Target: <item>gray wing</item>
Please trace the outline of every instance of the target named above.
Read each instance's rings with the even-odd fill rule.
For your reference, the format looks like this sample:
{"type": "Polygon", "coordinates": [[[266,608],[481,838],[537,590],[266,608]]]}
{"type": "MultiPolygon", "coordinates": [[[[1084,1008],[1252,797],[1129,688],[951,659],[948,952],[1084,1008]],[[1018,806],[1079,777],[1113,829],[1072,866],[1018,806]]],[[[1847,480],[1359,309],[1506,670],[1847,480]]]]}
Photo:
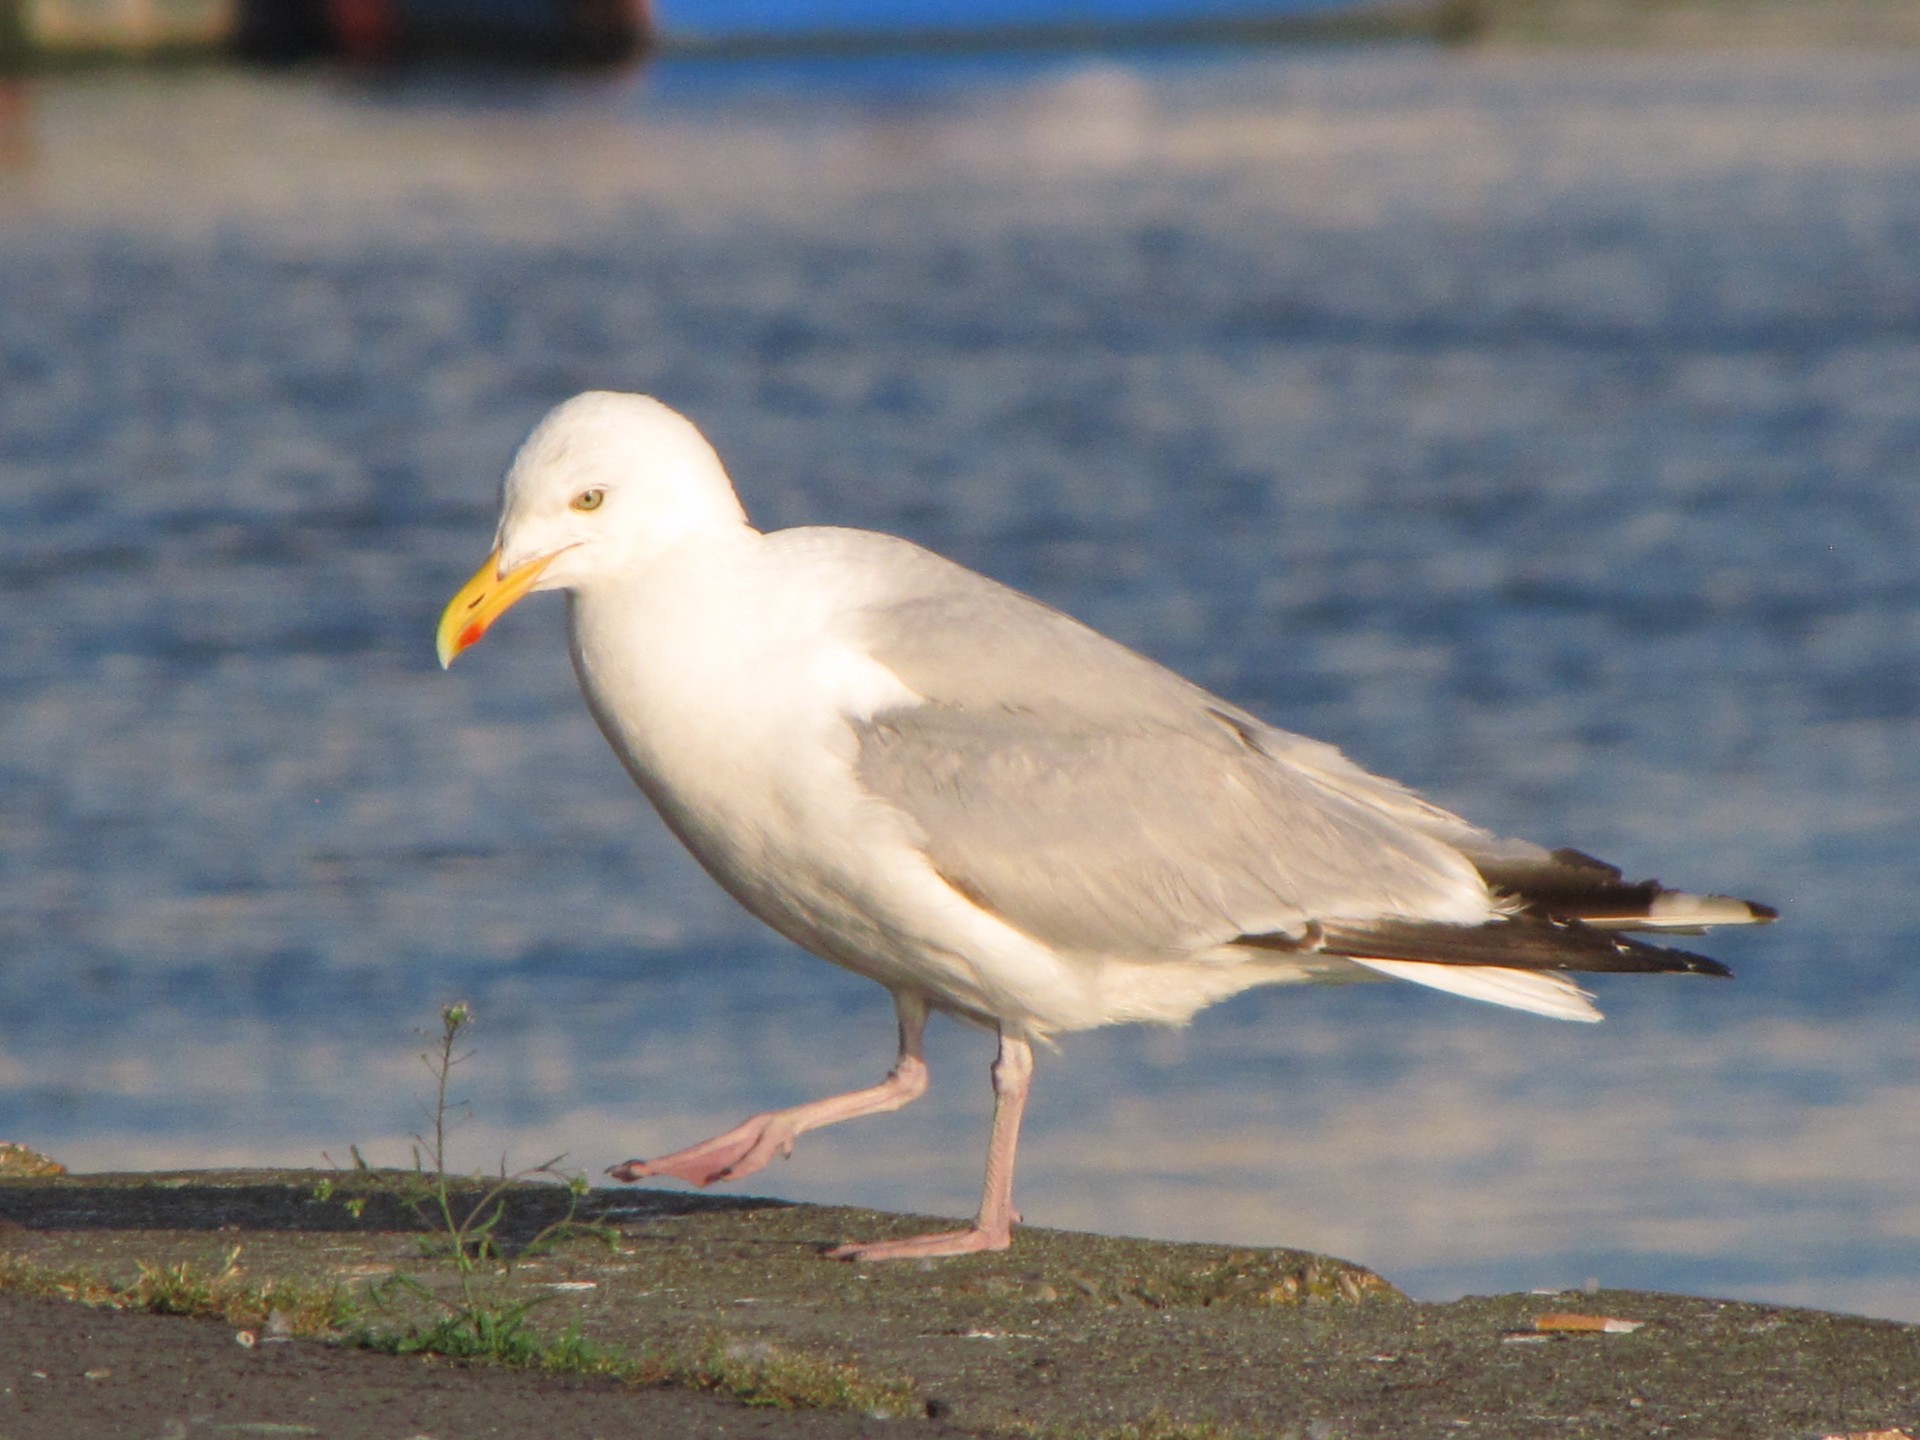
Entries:
{"type": "Polygon", "coordinates": [[[1033,937],[1063,950],[1146,959],[1189,954],[1251,934],[1303,934],[1319,918],[1458,917],[1484,903],[1485,889],[1474,867],[1440,832],[1473,828],[1346,761],[1334,748],[1283,733],[1036,601],[909,546],[912,589],[868,608],[864,641],[925,703],[886,710],[858,724],[858,776],[866,787],[915,821],[929,861],[960,891],[1033,937]]]}

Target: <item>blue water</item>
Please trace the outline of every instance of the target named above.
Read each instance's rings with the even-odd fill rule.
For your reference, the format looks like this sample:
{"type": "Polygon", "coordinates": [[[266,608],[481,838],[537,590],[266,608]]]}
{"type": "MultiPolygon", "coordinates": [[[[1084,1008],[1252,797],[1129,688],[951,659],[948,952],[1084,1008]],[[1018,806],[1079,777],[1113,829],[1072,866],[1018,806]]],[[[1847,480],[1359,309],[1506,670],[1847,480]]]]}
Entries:
{"type": "Polygon", "coordinates": [[[966,28],[1055,24],[1103,24],[1116,26],[1173,20],[1269,17],[1356,8],[1363,0],[922,0],[908,8],[892,0],[661,0],[653,12],[664,32],[703,35],[768,34],[831,30],[883,31],[922,28],[966,28]]]}
{"type": "MultiPolygon", "coordinates": [[[[682,1144],[761,1107],[874,1080],[891,1057],[886,997],[760,931],[682,857],[625,781],[573,693],[555,604],[530,601],[447,675],[430,653],[437,610],[487,550],[500,469],[546,406],[587,386],[654,390],[709,430],[763,525],[826,521],[897,531],[1034,592],[1289,727],[1323,737],[1495,829],[1599,852],[1640,873],[1778,903],[1784,924],[1707,943],[1740,978],[1603,980],[1604,1026],[1570,1027],[1397,986],[1248,994],[1179,1032],[1103,1031],[1042,1059],[1019,1190],[1031,1223],[1317,1247],[1365,1261],[1422,1296],[1601,1280],[1920,1318],[1920,917],[1920,60],[1855,56],[1468,56],[1401,50],[921,69],[693,70],[480,92],[439,81],[128,74],[46,80],[0,154],[0,902],[0,1133],[85,1168],[407,1159],[429,1089],[418,1034],[456,997],[478,1010],[461,1163],[604,1165],[682,1144]]],[[[756,1192],[967,1214],[985,1141],[987,1037],[939,1028],[933,1095],[905,1113],[813,1135],[756,1192]]]]}

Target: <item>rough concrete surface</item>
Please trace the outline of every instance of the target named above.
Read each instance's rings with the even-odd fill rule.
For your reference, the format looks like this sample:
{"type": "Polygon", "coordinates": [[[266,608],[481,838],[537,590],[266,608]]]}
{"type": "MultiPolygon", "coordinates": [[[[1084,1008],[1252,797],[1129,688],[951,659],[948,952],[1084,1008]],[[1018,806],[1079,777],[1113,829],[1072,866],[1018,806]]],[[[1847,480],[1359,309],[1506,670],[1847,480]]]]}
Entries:
{"type": "MultiPolygon", "coordinates": [[[[525,1244],[569,1209],[559,1186],[519,1186],[497,1231],[512,1264],[483,1267],[478,1283],[489,1306],[539,1297],[534,1324],[550,1337],[573,1329],[600,1347],[634,1356],[787,1354],[843,1363],[908,1397],[911,1418],[882,1419],[843,1410],[753,1407],[679,1384],[642,1385],[383,1354],[221,1322],[111,1311],[21,1293],[0,1294],[0,1437],[322,1434],[333,1436],[1038,1434],[1050,1436],[1820,1436],[1920,1429],[1920,1326],[1640,1291],[1498,1296],[1416,1305],[1362,1267],[1308,1254],[1022,1231],[1010,1253],[917,1265],[854,1267],[821,1258],[831,1244],[918,1223],[871,1212],[648,1192],[593,1191],[573,1214],[592,1228],[528,1251],[525,1244]],[[1559,1329],[1568,1314],[1637,1324],[1615,1332],[1559,1329]]],[[[119,1287],[185,1262],[192,1273],[343,1286],[361,1322],[392,1330],[430,1321],[459,1278],[405,1198],[412,1177],[315,1173],[218,1173],[20,1178],[0,1183],[0,1274],[42,1294],[85,1274],[119,1287]]]]}

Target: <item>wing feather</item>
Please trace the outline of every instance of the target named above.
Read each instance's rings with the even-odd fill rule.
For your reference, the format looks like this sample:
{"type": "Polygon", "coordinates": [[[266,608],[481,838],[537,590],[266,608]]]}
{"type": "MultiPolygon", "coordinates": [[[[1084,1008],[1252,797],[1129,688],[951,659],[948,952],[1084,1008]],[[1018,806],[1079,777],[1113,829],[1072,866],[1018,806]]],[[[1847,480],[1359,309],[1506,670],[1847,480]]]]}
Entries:
{"type": "Polygon", "coordinates": [[[903,543],[895,562],[911,582],[865,611],[862,644],[923,701],[854,720],[861,784],[911,820],[927,858],[955,889],[1037,939],[1064,951],[1142,960],[1189,956],[1220,947],[1323,950],[1378,972],[1561,1018],[1598,1018],[1565,970],[1728,972],[1709,958],[1643,944],[1617,932],[1635,929],[1687,930],[1774,918],[1768,906],[1624,880],[1619,870],[1582,854],[1499,837],[1358,766],[1333,746],[1278,729],[1030,598],[903,543]]]}
{"type": "Polygon", "coordinates": [[[916,577],[912,595],[869,610],[864,644],[924,701],[856,720],[858,778],[869,791],[912,818],[931,863],[959,890],[1041,941],[1066,950],[1147,959],[1194,954],[1253,931],[1299,932],[1311,917],[1414,915],[1477,921],[1492,912],[1486,885],[1458,850],[1405,817],[1446,814],[1343,760],[1330,746],[1316,747],[1317,765],[1296,764],[1286,747],[1309,747],[1060,613],[980,577],[938,561],[916,577]]]}

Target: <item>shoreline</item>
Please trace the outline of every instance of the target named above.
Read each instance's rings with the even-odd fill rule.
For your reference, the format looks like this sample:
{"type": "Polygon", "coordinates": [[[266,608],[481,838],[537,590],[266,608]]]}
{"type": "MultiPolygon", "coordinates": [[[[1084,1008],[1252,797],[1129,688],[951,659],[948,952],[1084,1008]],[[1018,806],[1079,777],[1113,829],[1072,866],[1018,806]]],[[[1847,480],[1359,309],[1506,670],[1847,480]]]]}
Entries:
{"type": "MultiPolygon", "coordinates": [[[[1878,50],[1920,47],[1920,8],[1894,0],[1378,0],[1335,10],[1272,14],[1245,13],[1114,22],[1070,19],[1019,24],[700,32],[669,30],[614,43],[550,36],[536,44],[520,34],[421,36],[396,52],[348,56],[350,64],[405,68],[438,64],[623,70],[659,62],[736,63],[1062,53],[1108,54],[1202,48],[1282,49],[1423,42],[1461,49],[1651,49],[1858,48],[1878,50]]],[[[115,37],[110,31],[39,38],[18,22],[0,26],[0,78],[127,64],[165,66],[247,63],[239,36],[199,29],[115,37]]],[[[329,59],[325,50],[267,59],[269,65],[329,59]]]]}

